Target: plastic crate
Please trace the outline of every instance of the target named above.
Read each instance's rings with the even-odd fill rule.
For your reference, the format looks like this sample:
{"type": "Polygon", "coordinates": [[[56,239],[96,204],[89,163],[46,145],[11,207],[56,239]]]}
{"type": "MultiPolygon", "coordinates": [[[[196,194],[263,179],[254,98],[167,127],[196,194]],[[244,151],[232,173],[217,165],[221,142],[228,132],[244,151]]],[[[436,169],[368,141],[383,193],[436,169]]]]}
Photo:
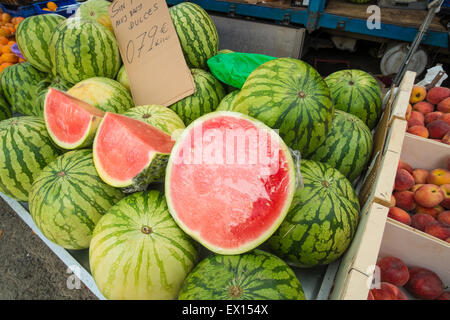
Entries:
{"type": "Polygon", "coordinates": [[[36,2],[36,0],[1,0],[0,3],[4,5],[11,6],[23,6],[31,4],[34,2],[36,2]]]}
{"type": "Polygon", "coordinates": [[[32,3],[30,4],[17,7],[5,5],[2,0],[0,3],[0,8],[4,11],[2,12],[8,13],[13,16],[20,16],[25,18],[31,16],[36,15],[53,13],[68,17],[75,13],[80,4],[75,0],[52,0],[59,8],[55,11],[47,11],[43,10],[47,5],[48,1],[41,2],[31,1],[16,1],[22,3],[32,3]]]}

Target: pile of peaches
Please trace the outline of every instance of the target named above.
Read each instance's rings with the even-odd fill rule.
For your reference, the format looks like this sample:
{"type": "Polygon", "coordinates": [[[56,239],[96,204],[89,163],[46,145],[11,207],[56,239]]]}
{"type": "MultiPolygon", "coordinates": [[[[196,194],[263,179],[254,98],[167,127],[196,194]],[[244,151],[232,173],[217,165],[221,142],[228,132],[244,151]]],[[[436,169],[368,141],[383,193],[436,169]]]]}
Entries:
{"type": "Polygon", "coordinates": [[[393,219],[445,241],[450,242],[450,170],[450,157],[447,169],[440,168],[430,171],[423,169],[413,169],[410,165],[405,162],[400,161],[398,167],[395,180],[394,189],[391,199],[391,205],[388,216],[393,219]]]}
{"type": "Polygon", "coordinates": [[[401,291],[400,287],[402,287],[413,296],[418,299],[429,300],[450,300],[450,291],[444,291],[444,284],[436,273],[427,269],[419,267],[407,267],[405,263],[400,259],[395,257],[385,257],[378,260],[377,265],[379,269],[380,282],[378,287],[373,288],[369,291],[368,300],[407,300],[406,295],[401,291]]]}
{"type": "Polygon", "coordinates": [[[450,144],[450,89],[445,87],[435,87],[427,91],[424,87],[418,86],[414,86],[410,98],[410,103],[407,108],[406,119],[408,121],[407,132],[419,136],[448,144],[450,144]]]}

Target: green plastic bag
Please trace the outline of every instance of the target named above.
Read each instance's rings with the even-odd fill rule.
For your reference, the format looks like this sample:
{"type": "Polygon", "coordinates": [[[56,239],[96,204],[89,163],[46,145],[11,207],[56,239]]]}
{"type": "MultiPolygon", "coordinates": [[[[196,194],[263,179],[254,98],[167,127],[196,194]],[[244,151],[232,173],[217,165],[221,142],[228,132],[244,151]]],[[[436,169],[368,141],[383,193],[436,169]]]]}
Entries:
{"type": "Polygon", "coordinates": [[[207,63],[212,74],[222,82],[229,85],[241,89],[249,75],[258,67],[266,62],[276,59],[276,58],[260,54],[244,53],[234,52],[232,53],[221,53],[209,59],[207,63]]]}

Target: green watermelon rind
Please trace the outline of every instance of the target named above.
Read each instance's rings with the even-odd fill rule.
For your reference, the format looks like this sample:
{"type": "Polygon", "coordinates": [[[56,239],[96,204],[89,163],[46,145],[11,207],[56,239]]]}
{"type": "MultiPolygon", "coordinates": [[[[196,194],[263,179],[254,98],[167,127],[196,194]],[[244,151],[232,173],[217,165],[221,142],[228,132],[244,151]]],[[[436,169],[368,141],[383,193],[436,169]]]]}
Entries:
{"type": "Polygon", "coordinates": [[[152,190],[147,192],[137,193],[128,196],[109,209],[96,226],[89,251],[89,262],[93,277],[100,291],[107,299],[175,299],[186,275],[191,271],[198,259],[197,247],[194,241],[190,238],[178,227],[168,211],[164,195],[160,192],[152,190]],[[151,233],[147,235],[141,231],[143,227],[149,227],[151,233]],[[133,268],[128,268],[131,264],[133,268]]]}
{"type": "Polygon", "coordinates": [[[272,235],[281,224],[286,216],[294,196],[296,183],[296,176],[295,165],[289,149],[281,138],[272,129],[261,122],[243,114],[229,111],[217,111],[205,115],[192,122],[183,132],[178,138],[173,148],[167,164],[165,180],[165,191],[167,202],[171,215],[184,232],[200,243],[208,249],[218,254],[232,255],[239,254],[252,250],[265,241],[272,235]],[[174,155],[176,155],[183,139],[189,134],[190,130],[199,124],[210,119],[219,116],[230,116],[251,121],[259,128],[266,130],[276,139],[280,142],[280,148],[284,153],[287,161],[289,180],[292,182],[289,184],[290,188],[284,205],[277,220],[273,223],[272,227],[259,237],[243,246],[233,249],[223,249],[208,243],[201,238],[198,233],[190,229],[178,218],[170,197],[171,192],[170,189],[171,171],[174,155]]]}
{"type": "Polygon", "coordinates": [[[199,263],[187,277],[179,293],[178,300],[306,300],[302,286],[292,269],[283,261],[274,255],[261,250],[255,249],[256,250],[240,255],[225,256],[221,255],[211,255],[199,263]]]}

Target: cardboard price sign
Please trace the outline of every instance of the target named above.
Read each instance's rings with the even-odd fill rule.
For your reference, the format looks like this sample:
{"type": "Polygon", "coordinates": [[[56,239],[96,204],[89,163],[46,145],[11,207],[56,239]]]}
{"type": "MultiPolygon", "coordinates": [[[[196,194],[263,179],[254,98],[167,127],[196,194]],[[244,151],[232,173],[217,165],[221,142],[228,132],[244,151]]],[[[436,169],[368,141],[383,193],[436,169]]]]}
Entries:
{"type": "Polygon", "coordinates": [[[154,104],[168,106],[194,93],[195,85],[193,78],[184,58],[179,40],[172,22],[167,4],[164,0],[116,0],[109,6],[109,12],[122,57],[128,76],[132,95],[136,105],[145,105],[154,104]]]}

